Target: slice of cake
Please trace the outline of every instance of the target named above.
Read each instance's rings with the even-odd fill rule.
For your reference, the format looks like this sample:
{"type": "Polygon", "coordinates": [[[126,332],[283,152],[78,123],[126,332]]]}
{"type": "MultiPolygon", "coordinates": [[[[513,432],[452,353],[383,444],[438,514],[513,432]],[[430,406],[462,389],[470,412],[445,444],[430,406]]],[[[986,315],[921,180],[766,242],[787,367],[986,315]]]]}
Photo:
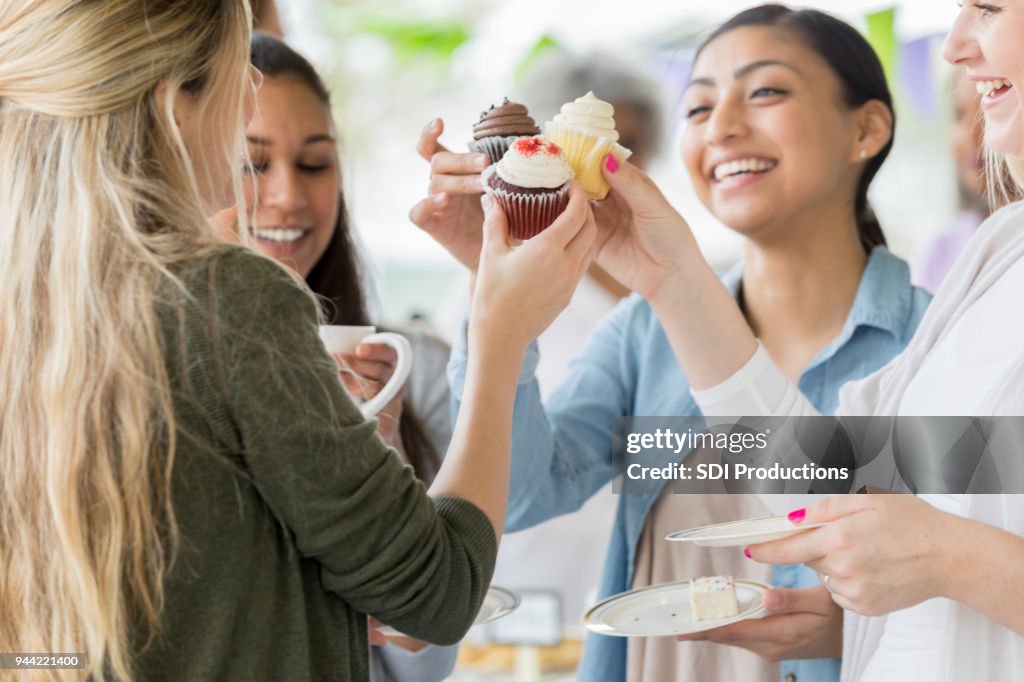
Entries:
{"type": "Polygon", "coordinates": [[[712,576],[692,579],[690,585],[689,596],[694,619],[699,621],[723,619],[733,617],[739,613],[739,609],[733,576],[712,576]]]}

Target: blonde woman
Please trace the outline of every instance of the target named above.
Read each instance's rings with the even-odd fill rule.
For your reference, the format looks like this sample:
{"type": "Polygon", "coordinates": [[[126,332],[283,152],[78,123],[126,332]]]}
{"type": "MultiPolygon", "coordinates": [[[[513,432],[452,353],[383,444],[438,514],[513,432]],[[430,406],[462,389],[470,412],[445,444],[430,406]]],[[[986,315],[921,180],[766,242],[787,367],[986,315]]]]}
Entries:
{"type": "Polygon", "coordinates": [[[512,396],[524,348],[561,309],[588,264],[595,231],[585,199],[576,188],[566,213],[541,237],[513,250],[506,245],[504,215],[487,206],[487,240],[475,289],[470,334],[478,361],[471,370],[471,409],[465,412],[429,496],[353,406],[316,334],[317,307],[309,292],[274,262],[239,247],[218,246],[206,217],[240,197],[242,134],[253,96],[248,60],[251,15],[247,0],[12,0],[0,6],[0,294],[0,395],[0,652],[83,653],[85,668],[39,674],[53,680],[358,680],[367,677],[366,613],[426,641],[456,642],[472,621],[487,587],[504,518],[512,396]],[[234,191],[218,180],[234,176],[234,191]]]}

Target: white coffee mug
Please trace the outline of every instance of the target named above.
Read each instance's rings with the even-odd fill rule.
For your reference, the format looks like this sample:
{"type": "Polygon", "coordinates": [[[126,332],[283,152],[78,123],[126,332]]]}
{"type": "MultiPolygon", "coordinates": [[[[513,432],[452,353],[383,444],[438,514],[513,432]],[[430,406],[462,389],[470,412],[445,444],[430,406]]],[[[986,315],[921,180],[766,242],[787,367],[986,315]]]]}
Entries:
{"type": "Polygon", "coordinates": [[[368,418],[375,415],[397,395],[408,378],[412,365],[412,350],[409,341],[399,334],[387,332],[375,334],[376,328],[371,326],[323,325],[319,327],[319,335],[329,353],[353,354],[356,347],[362,344],[383,344],[392,347],[398,355],[397,365],[391,378],[376,395],[359,406],[364,417],[368,418]]]}

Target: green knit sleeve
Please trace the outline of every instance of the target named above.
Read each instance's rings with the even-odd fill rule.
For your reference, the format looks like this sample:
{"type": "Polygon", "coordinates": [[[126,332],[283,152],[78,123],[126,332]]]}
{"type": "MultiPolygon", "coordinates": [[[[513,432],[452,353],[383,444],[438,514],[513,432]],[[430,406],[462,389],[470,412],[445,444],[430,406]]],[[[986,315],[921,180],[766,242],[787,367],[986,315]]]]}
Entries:
{"type": "Polygon", "coordinates": [[[376,420],[365,421],[340,382],[336,366],[318,338],[316,303],[284,270],[272,262],[237,248],[216,259],[211,279],[213,365],[224,388],[229,416],[238,435],[246,468],[267,505],[290,532],[299,553],[320,563],[322,585],[359,611],[370,614],[412,636],[443,645],[460,639],[478,611],[492,575],[497,546],[493,530],[485,515],[474,505],[454,497],[432,500],[410,470],[375,434],[376,420]]]}

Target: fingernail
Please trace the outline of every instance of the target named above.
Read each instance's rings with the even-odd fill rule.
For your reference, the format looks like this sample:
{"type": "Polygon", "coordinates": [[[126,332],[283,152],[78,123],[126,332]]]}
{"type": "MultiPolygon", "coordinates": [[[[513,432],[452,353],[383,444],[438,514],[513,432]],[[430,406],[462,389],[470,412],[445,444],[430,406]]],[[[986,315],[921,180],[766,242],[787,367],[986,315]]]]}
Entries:
{"type": "Polygon", "coordinates": [[[749,547],[748,547],[743,550],[743,555],[749,559],[752,559],[751,553],[749,547]]]}
{"type": "Polygon", "coordinates": [[[483,154],[476,155],[476,157],[473,164],[475,169],[479,170],[483,170],[487,165],[489,161],[489,157],[483,154]]]}
{"type": "Polygon", "coordinates": [[[797,524],[802,523],[806,515],[806,509],[800,509],[789,513],[788,518],[792,523],[797,524]]]}
{"type": "Polygon", "coordinates": [[[434,118],[436,119],[431,120],[428,125],[428,129],[432,132],[436,132],[438,130],[440,123],[440,119],[434,118]]]}
{"type": "Polygon", "coordinates": [[[442,206],[444,203],[446,198],[443,193],[438,193],[440,194],[434,195],[431,199],[433,204],[437,206],[442,206]]]}
{"type": "Polygon", "coordinates": [[[614,174],[618,171],[619,167],[619,163],[613,155],[610,154],[606,156],[605,167],[609,172],[614,174]]]}
{"type": "Polygon", "coordinates": [[[368,346],[362,345],[358,345],[355,350],[355,355],[358,357],[366,357],[371,354],[371,350],[368,346]]]}

